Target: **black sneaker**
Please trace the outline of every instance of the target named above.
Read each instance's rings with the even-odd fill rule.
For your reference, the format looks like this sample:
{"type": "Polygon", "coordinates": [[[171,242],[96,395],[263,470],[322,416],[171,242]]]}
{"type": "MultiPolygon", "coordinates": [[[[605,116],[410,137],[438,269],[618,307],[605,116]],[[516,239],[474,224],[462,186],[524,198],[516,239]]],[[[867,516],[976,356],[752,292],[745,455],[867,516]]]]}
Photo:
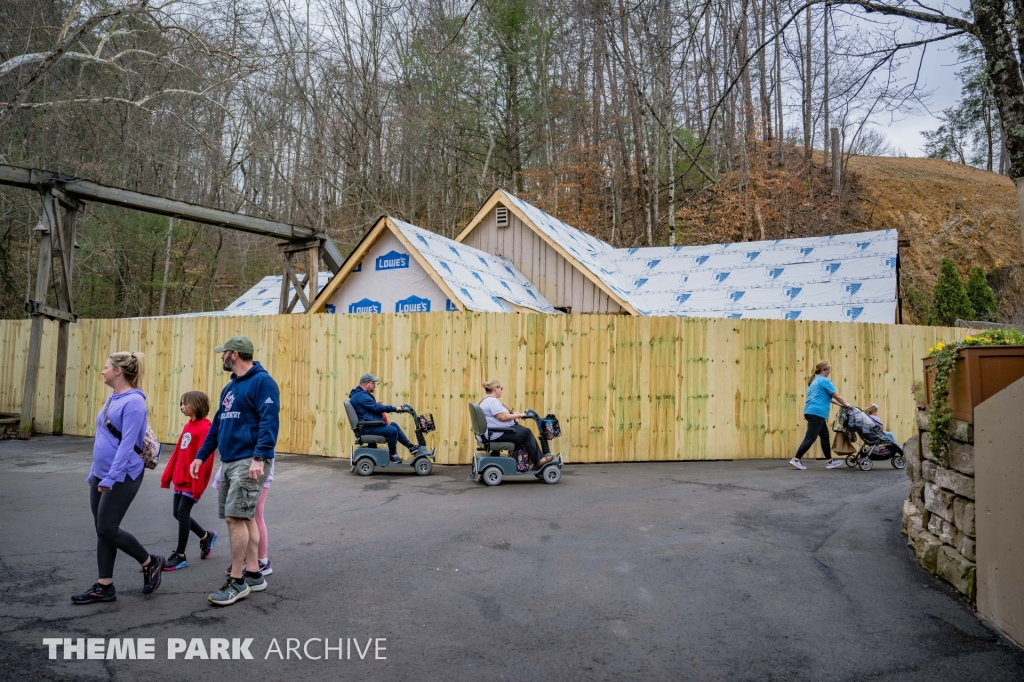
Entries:
{"type": "Polygon", "coordinates": [[[403,460],[396,454],[392,454],[391,456],[390,454],[390,462],[395,463],[402,463],[403,460]]]}
{"type": "Polygon", "coordinates": [[[187,567],[188,563],[185,555],[173,552],[166,560],[163,570],[166,571],[171,571],[183,569],[187,567]]]}
{"type": "Polygon", "coordinates": [[[116,595],[114,585],[103,585],[96,582],[90,589],[82,593],[71,596],[72,604],[81,605],[97,602],[107,602],[116,601],[116,595]]]}
{"type": "Polygon", "coordinates": [[[160,587],[162,574],[165,563],[164,557],[155,555],[151,555],[149,564],[141,569],[144,577],[143,594],[150,594],[160,587]]]}
{"type": "Polygon", "coordinates": [[[208,558],[217,539],[218,535],[216,531],[208,531],[205,539],[200,539],[200,558],[204,560],[208,558]]]}

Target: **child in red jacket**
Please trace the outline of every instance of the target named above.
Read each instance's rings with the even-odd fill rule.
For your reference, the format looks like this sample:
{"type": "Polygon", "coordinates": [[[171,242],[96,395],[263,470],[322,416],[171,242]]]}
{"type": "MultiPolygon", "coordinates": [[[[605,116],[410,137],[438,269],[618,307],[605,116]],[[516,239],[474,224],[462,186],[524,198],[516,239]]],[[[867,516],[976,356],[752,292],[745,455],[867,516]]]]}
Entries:
{"type": "Polygon", "coordinates": [[[174,485],[173,514],[179,525],[177,549],[166,559],[164,571],[183,569],[188,565],[185,553],[190,531],[199,537],[201,559],[206,559],[210,554],[217,538],[217,531],[205,531],[191,516],[192,507],[198,502],[210,481],[214,457],[208,458],[201,467],[197,478],[192,478],[189,469],[212,424],[207,417],[210,408],[208,397],[203,392],[191,391],[181,397],[180,410],[189,420],[184,427],[161,478],[161,487],[167,488],[174,485]]]}

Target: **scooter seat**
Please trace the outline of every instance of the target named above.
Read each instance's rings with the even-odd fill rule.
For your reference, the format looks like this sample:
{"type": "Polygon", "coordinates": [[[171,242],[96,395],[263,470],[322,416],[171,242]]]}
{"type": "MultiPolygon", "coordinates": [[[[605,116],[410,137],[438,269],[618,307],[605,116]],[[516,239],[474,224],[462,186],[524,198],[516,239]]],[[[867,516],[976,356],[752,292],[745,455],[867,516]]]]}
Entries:
{"type": "Polygon", "coordinates": [[[383,444],[387,442],[386,437],[377,435],[363,435],[357,439],[357,444],[363,445],[364,444],[383,444]]]}
{"type": "Polygon", "coordinates": [[[513,450],[517,447],[515,443],[502,441],[493,441],[487,444],[485,451],[490,452],[509,451],[513,450]]]}

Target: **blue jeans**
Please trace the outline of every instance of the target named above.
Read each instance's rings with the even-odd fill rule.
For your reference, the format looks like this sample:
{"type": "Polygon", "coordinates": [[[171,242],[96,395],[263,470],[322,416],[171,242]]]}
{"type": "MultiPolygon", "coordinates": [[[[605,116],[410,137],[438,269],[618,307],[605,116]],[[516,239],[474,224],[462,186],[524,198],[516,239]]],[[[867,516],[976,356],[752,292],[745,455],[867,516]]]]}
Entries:
{"type": "Polygon", "coordinates": [[[389,452],[392,456],[397,454],[397,443],[400,443],[412,452],[415,448],[414,444],[410,442],[401,429],[397,424],[392,423],[384,426],[363,427],[361,432],[365,435],[374,435],[386,437],[389,452]]]}

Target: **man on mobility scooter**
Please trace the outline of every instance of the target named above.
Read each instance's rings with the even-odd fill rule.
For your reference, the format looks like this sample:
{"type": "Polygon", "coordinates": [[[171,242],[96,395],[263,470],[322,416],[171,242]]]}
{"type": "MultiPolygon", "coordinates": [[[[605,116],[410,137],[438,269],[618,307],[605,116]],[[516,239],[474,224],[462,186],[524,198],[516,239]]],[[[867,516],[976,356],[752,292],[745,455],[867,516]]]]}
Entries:
{"type": "Polygon", "coordinates": [[[359,422],[377,422],[381,425],[364,425],[361,430],[364,435],[372,435],[381,436],[386,439],[391,462],[401,463],[402,459],[397,455],[397,444],[400,443],[407,448],[413,457],[421,453],[421,449],[426,450],[424,446],[416,445],[411,442],[396,423],[387,423],[384,413],[394,413],[405,412],[405,409],[376,402],[372,395],[380,379],[368,373],[361,376],[357,387],[353,388],[349,395],[349,400],[356,413],[359,422]]]}

